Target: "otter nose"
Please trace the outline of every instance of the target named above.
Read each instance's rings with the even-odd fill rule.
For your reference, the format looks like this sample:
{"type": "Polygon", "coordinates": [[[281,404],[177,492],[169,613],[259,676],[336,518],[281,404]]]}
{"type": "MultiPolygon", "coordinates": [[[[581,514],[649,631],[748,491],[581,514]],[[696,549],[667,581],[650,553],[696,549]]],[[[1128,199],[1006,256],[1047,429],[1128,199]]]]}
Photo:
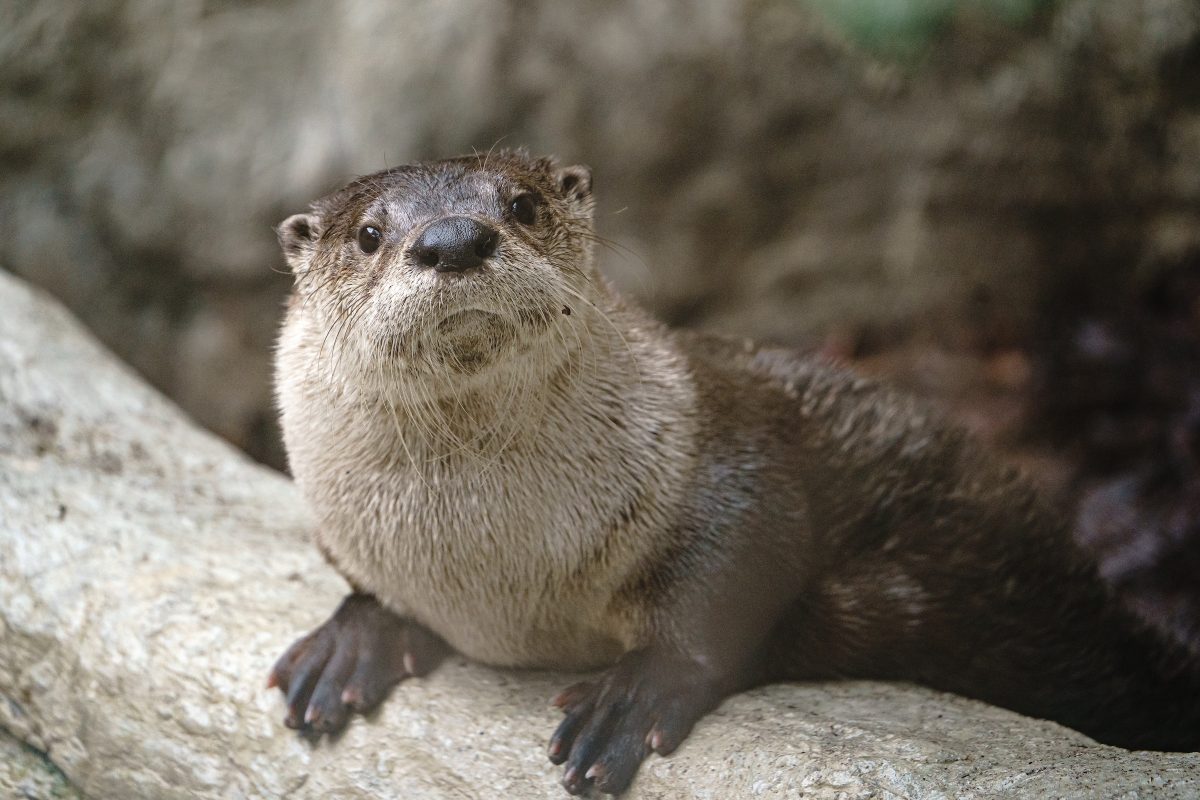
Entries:
{"type": "Polygon", "coordinates": [[[460,271],[481,265],[483,260],[495,252],[498,236],[496,229],[469,217],[455,216],[436,220],[425,229],[412,247],[412,253],[420,265],[433,268],[439,272],[460,271]]]}

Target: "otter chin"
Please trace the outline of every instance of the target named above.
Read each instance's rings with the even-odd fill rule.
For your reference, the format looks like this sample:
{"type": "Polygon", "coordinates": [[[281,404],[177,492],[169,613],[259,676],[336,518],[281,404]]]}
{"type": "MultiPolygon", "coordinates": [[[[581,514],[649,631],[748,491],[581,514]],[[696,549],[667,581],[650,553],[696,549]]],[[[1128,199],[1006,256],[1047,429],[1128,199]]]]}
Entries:
{"type": "Polygon", "coordinates": [[[457,373],[475,374],[493,362],[503,358],[506,353],[518,339],[518,332],[513,322],[496,313],[474,309],[454,313],[438,322],[434,330],[427,338],[431,357],[447,369],[457,373]]]}
{"type": "Polygon", "coordinates": [[[378,705],[397,681],[428,673],[451,651],[493,665],[601,671],[555,698],[565,716],[547,746],[569,792],[622,792],[650,753],[670,754],[703,716],[732,693],[770,681],[856,678],[913,681],[1061,722],[1106,743],[1141,749],[1195,750],[1200,744],[1200,665],[1185,645],[1164,639],[1121,605],[1072,536],[1066,519],[1022,477],[921,404],[867,380],[785,350],[668,329],[618,294],[594,267],[591,171],[514,151],[401,166],[358,179],[281,223],[277,234],[296,280],[276,352],[277,392],[291,471],[318,521],[316,545],[352,588],[331,618],[282,654],[268,679],[286,693],[287,726],[330,733],[378,705]]]}

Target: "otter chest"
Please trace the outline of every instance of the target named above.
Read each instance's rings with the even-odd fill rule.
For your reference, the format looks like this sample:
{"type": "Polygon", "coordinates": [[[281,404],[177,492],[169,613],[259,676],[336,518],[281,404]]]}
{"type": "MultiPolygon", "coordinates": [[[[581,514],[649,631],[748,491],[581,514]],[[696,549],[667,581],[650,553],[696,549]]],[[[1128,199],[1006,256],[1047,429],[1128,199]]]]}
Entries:
{"type": "Polygon", "coordinates": [[[625,571],[609,551],[609,509],[594,487],[620,484],[597,463],[589,475],[568,462],[523,457],[519,451],[493,463],[451,458],[430,462],[419,472],[406,462],[356,463],[343,479],[307,492],[323,522],[319,542],[346,576],[396,610],[409,614],[439,633],[458,650],[475,659],[496,664],[584,668],[609,661],[624,648],[606,608],[625,571]],[[604,569],[593,568],[597,561],[605,561],[604,569]]]}

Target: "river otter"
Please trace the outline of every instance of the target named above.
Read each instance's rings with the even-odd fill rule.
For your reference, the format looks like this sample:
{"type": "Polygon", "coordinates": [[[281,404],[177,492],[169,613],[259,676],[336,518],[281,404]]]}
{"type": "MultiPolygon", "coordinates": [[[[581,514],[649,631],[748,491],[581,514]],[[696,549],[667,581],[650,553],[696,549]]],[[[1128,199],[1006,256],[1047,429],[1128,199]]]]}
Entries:
{"type": "Polygon", "coordinates": [[[318,518],[317,546],[354,589],[328,622],[291,646],[269,677],[286,692],[289,725],[326,733],[380,702],[391,684],[432,669],[450,648],[491,665],[608,670],[556,698],[566,716],[548,744],[568,791],[623,791],[648,753],[671,753],[700,717],[731,693],[768,681],[853,677],[910,680],[1062,722],[1105,742],[1136,748],[1195,749],[1200,742],[1200,671],[1188,652],[1149,631],[1114,600],[1059,515],[1020,477],[918,404],[864,379],[784,351],[668,329],[620,297],[594,268],[590,171],[506,152],[394,168],[361,178],[280,224],[279,239],[296,279],[277,353],[277,383],[285,440],[294,476],[318,518]]]}

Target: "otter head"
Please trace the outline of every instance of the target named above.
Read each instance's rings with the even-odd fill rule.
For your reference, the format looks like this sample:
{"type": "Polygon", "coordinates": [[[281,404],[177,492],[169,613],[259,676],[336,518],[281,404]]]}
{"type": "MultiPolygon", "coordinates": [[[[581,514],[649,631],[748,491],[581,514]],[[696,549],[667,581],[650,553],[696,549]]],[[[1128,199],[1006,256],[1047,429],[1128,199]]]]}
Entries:
{"type": "Polygon", "coordinates": [[[386,392],[402,386],[423,396],[460,395],[463,389],[503,380],[505,371],[530,372],[567,359],[578,335],[566,335],[571,310],[593,302],[600,285],[592,265],[591,176],[586,166],[559,167],[552,159],[533,159],[517,151],[402,166],[360,178],[312,205],[310,212],[287,218],[276,231],[296,281],[292,314],[312,315],[313,329],[326,332],[321,348],[331,369],[350,370],[355,384],[375,384],[386,392]]]}

